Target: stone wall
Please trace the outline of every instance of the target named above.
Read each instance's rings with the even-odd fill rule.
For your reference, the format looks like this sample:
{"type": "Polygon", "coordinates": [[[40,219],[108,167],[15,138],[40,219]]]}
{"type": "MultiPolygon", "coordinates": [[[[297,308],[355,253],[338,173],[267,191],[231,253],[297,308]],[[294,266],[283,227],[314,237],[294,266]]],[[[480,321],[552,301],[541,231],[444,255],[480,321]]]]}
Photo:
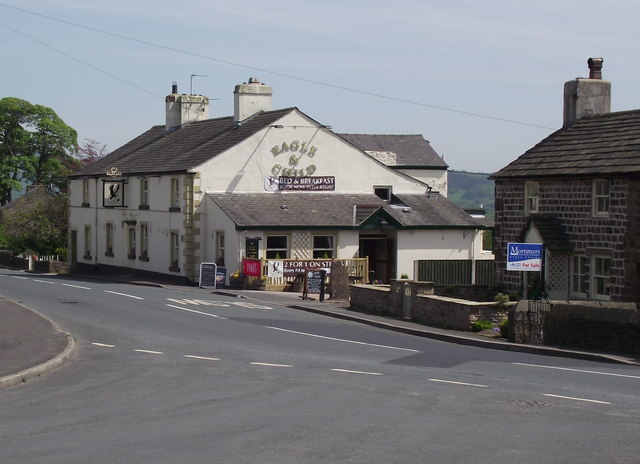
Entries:
{"type": "Polygon", "coordinates": [[[640,311],[635,304],[590,304],[586,302],[574,302],[572,303],[554,303],[545,319],[544,330],[545,344],[624,353],[640,353],[640,311]]]}
{"type": "Polygon", "coordinates": [[[507,312],[499,309],[495,302],[477,302],[442,296],[435,295],[432,282],[393,281],[391,285],[378,286],[364,285],[351,285],[351,309],[357,311],[389,317],[403,317],[422,324],[456,330],[469,331],[473,322],[482,319],[498,323],[507,318],[507,312]]]}

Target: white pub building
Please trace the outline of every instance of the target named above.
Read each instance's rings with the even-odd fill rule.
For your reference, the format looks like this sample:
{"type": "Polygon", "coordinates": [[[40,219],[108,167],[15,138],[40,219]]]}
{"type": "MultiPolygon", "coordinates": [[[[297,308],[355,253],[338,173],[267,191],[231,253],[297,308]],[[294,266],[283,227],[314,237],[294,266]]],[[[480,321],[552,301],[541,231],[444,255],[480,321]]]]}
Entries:
{"type": "Polygon", "coordinates": [[[253,79],[234,88],[234,116],[208,119],[208,97],[178,93],[176,84],[166,99],[166,125],[155,126],[69,178],[70,210],[70,231],[69,244],[71,267],[77,272],[125,272],[197,282],[200,262],[215,262],[230,274],[242,270],[242,261],[246,256],[267,261],[326,258],[347,259],[367,257],[376,279],[385,282],[405,274],[415,279],[417,260],[469,260],[492,259],[492,255],[482,251],[482,231],[486,229],[485,220],[472,217],[446,198],[446,163],[419,137],[433,155],[430,160],[409,160],[399,167],[395,155],[381,146],[369,151],[358,143],[372,136],[339,135],[294,107],[272,111],[272,88],[253,79]],[[419,164],[418,177],[407,174],[419,164]]]}

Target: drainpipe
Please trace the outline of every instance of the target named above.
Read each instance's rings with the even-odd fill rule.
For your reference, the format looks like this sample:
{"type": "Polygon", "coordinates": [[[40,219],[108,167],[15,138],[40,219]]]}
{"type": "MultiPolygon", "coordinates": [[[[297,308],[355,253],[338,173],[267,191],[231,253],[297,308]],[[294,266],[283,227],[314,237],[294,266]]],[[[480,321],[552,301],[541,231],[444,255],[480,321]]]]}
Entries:
{"type": "Polygon", "coordinates": [[[476,229],[472,235],[471,248],[471,260],[472,264],[471,273],[471,284],[474,285],[476,284],[476,267],[475,248],[475,244],[479,231],[477,230],[476,229]]]}

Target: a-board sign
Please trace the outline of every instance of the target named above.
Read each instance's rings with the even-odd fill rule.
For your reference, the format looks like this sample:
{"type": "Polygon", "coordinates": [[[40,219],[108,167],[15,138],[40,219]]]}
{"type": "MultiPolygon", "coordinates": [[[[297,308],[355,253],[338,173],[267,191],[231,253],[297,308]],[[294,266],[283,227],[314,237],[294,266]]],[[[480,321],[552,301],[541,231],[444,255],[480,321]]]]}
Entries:
{"type": "Polygon", "coordinates": [[[542,267],[543,253],[543,244],[527,243],[508,243],[507,254],[507,270],[512,271],[541,271],[542,267]]]}
{"type": "Polygon", "coordinates": [[[321,293],[323,282],[323,270],[316,270],[308,269],[305,271],[306,275],[305,279],[306,285],[306,293],[312,293],[317,294],[321,293]]]}
{"type": "Polygon", "coordinates": [[[215,263],[207,262],[201,262],[200,267],[199,288],[211,287],[216,288],[216,282],[217,266],[215,263]]]}

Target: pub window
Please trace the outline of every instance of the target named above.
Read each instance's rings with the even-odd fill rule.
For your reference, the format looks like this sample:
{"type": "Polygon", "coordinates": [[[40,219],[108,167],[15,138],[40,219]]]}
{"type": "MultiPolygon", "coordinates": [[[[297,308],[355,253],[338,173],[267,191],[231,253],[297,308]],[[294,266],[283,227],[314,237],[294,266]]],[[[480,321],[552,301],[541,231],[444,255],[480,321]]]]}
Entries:
{"type": "Polygon", "coordinates": [[[267,237],[266,242],[266,259],[288,259],[288,236],[284,235],[272,235],[267,237]]]}
{"type": "Polygon", "coordinates": [[[391,187],[387,186],[377,186],[379,187],[374,187],[374,193],[380,198],[386,201],[392,200],[391,199],[391,191],[392,191],[391,187]]]}
{"type": "Polygon", "coordinates": [[[89,181],[88,179],[84,179],[83,181],[82,179],[82,207],[88,207],[90,206],[89,185],[89,181]]]}
{"type": "Polygon", "coordinates": [[[136,259],[136,231],[135,227],[128,227],[127,234],[128,256],[129,259],[136,259]]]}
{"type": "Polygon", "coordinates": [[[114,229],[113,224],[114,223],[108,222],[105,225],[105,256],[112,257],[114,256],[113,249],[113,233],[114,229]]]}
{"type": "Polygon", "coordinates": [[[171,232],[170,235],[170,271],[179,272],[179,236],[178,232],[171,232]]]}
{"type": "Polygon", "coordinates": [[[175,211],[180,211],[180,197],[179,178],[171,178],[171,197],[170,210],[175,211]]]}
{"type": "Polygon", "coordinates": [[[149,230],[148,225],[144,223],[140,225],[140,254],[139,259],[143,261],[149,261],[148,254],[148,240],[149,230]]]}
{"type": "Polygon", "coordinates": [[[609,216],[610,196],[610,184],[608,180],[595,180],[593,183],[593,216],[609,216]]]}
{"type": "Polygon", "coordinates": [[[572,257],[572,293],[577,296],[582,296],[586,297],[588,293],[588,285],[589,281],[588,274],[588,258],[585,256],[581,256],[577,255],[572,257]]]}
{"type": "Polygon", "coordinates": [[[593,297],[596,299],[610,299],[610,293],[611,265],[611,259],[607,257],[595,256],[593,258],[593,272],[592,276],[593,288],[593,297]]]}
{"type": "Polygon", "coordinates": [[[225,233],[219,230],[216,234],[216,253],[215,251],[216,264],[221,265],[219,266],[224,266],[224,262],[225,240],[225,233]]]}
{"type": "Polygon", "coordinates": [[[335,253],[334,248],[334,236],[328,235],[314,235],[313,238],[313,259],[327,259],[334,258],[335,253]]]}
{"type": "Polygon", "coordinates": [[[536,181],[527,181],[525,184],[525,205],[527,214],[538,213],[539,209],[539,183],[536,181]]]}
{"type": "Polygon", "coordinates": [[[86,260],[90,260],[92,259],[91,252],[91,226],[89,225],[85,225],[84,228],[84,253],[83,258],[86,260]]]}
{"type": "Polygon", "coordinates": [[[140,179],[140,204],[139,208],[142,209],[148,209],[149,205],[148,201],[149,199],[149,195],[148,186],[149,188],[148,180],[147,178],[144,178],[140,179]]]}

